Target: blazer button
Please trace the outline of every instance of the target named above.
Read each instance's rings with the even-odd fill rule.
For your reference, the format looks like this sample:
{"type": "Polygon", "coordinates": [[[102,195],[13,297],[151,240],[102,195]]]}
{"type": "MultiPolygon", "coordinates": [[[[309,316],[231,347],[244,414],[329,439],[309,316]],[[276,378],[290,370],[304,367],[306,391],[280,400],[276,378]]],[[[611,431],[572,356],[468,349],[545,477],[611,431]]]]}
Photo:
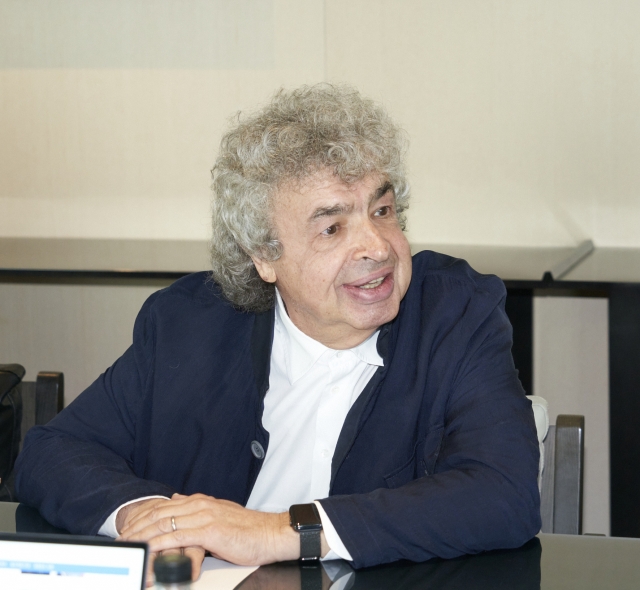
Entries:
{"type": "Polygon", "coordinates": [[[265,454],[264,450],[262,446],[258,441],[255,440],[251,442],[251,451],[254,456],[258,459],[263,459],[265,455],[265,454]]]}

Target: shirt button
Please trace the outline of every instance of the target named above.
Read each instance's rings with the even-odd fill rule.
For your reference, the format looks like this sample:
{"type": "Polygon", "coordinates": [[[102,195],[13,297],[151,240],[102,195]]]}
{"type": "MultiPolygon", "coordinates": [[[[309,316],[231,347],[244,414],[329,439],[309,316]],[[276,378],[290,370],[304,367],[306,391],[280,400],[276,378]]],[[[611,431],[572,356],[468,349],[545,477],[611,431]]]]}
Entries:
{"type": "Polygon", "coordinates": [[[330,455],[330,451],[326,449],[323,449],[320,454],[322,458],[328,458],[330,455]]]}
{"type": "Polygon", "coordinates": [[[262,446],[258,441],[255,440],[251,442],[251,451],[255,458],[259,459],[263,459],[265,455],[265,454],[264,450],[262,446]]]}
{"type": "Polygon", "coordinates": [[[331,392],[334,393],[335,393],[339,392],[340,388],[339,386],[335,386],[331,388],[331,392]]]}
{"type": "Polygon", "coordinates": [[[341,358],[343,356],[343,352],[342,351],[338,351],[340,352],[337,352],[336,356],[337,358],[341,358]]]}

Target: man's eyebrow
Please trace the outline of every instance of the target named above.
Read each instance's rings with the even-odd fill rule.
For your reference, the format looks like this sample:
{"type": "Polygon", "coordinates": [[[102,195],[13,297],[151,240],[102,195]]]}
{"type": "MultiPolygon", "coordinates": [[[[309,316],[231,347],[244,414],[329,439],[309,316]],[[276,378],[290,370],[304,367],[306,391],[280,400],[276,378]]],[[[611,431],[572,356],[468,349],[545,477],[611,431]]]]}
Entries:
{"type": "MultiPolygon", "coordinates": [[[[343,204],[338,204],[325,207],[320,207],[314,210],[314,211],[308,220],[312,222],[320,218],[344,214],[351,212],[354,206],[343,204]]],[[[393,191],[393,186],[391,182],[387,181],[377,189],[374,191],[372,198],[372,202],[375,202],[387,194],[390,190],[393,191]]]]}
{"type": "Polygon", "coordinates": [[[350,212],[353,208],[352,206],[344,204],[335,205],[324,207],[320,207],[314,210],[314,211],[310,217],[310,221],[314,221],[320,218],[325,217],[333,216],[343,214],[350,212]]]}
{"type": "Polygon", "coordinates": [[[391,182],[387,181],[376,190],[373,196],[372,202],[378,200],[384,196],[390,191],[394,190],[391,182]]]}

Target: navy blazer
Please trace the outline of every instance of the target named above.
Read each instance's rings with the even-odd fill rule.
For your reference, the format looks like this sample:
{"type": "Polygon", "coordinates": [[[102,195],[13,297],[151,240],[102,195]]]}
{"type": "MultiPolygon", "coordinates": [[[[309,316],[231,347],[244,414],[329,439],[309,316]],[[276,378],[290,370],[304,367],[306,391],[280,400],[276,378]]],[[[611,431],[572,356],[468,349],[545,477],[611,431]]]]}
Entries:
{"type": "MultiPolygon", "coordinates": [[[[511,354],[511,327],[504,311],[505,288],[499,279],[474,272],[465,261],[426,251],[413,257],[413,277],[396,319],[382,327],[377,346],[384,360],[347,415],[333,459],[329,497],[320,500],[358,568],[404,558],[417,561],[522,545],[539,531],[538,446],[532,410],[519,382],[511,354]]],[[[96,534],[108,515],[123,503],[141,496],[201,493],[246,504],[262,464],[251,452],[252,440],[268,449],[269,434],[262,426],[263,399],[268,387],[274,311],[257,314],[237,311],[224,299],[208,274],[197,272],[152,295],[143,306],[135,323],[132,346],[95,382],[49,424],[31,429],[18,460],[16,486],[19,500],[38,508],[47,521],[76,533],[96,534]]]]}

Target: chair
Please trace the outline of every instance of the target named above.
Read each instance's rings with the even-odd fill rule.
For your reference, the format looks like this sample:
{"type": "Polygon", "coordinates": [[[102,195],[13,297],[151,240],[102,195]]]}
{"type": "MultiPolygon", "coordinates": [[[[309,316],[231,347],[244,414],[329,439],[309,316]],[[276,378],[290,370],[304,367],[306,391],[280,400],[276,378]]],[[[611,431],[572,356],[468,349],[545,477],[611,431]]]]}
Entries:
{"type": "Polygon", "coordinates": [[[584,415],[558,415],[555,426],[549,426],[547,401],[537,396],[529,396],[533,407],[541,450],[539,486],[541,491],[541,516],[543,533],[582,534],[583,477],[584,459],[584,415]]]}
{"type": "Polygon", "coordinates": [[[25,368],[18,364],[0,365],[0,501],[15,501],[13,468],[26,432],[33,426],[47,423],[51,419],[63,408],[64,384],[63,374],[59,372],[39,372],[35,382],[22,382],[25,372],[25,368]]]}

